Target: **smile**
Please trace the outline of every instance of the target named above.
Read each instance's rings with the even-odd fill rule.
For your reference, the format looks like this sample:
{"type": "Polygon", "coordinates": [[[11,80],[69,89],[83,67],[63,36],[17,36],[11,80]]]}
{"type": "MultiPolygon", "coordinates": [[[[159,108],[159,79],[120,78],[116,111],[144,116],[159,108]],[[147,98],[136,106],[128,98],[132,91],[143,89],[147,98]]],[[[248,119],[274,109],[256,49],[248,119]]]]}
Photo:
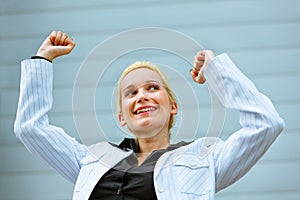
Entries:
{"type": "Polygon", "coordinates": [[[140,107],[142,108],[138,108],[134,113],[135,114],[147,113],[148,112],[154,111],[158,108],[152,107],[140,107]]]}

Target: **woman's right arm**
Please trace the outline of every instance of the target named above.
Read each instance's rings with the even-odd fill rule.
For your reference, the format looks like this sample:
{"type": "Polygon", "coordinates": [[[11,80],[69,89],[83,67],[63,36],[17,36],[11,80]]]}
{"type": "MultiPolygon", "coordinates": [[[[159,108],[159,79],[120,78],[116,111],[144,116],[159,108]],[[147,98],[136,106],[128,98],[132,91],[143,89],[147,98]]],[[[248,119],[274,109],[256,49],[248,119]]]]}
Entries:
{"type": "Polygon", "coordinates": [[[53,68],[51,61],[55,58],[70,53],[76,44],[67,35],[60,32],[52,32],[43,43],[39,49],[36,55],[46,59],[30,59],[22,61],[21,66],[21,70],[20,93],[14,129],[16,135],[31,153],[44,160],[57,171],[70,181],[75,183],[81,167],[80,165],[80,161],[87,153],[86,147],[75,140],[66,134],[63,129],[50,125],[49,122],[47,113],[52,109],[52,92],[53,68]]]}

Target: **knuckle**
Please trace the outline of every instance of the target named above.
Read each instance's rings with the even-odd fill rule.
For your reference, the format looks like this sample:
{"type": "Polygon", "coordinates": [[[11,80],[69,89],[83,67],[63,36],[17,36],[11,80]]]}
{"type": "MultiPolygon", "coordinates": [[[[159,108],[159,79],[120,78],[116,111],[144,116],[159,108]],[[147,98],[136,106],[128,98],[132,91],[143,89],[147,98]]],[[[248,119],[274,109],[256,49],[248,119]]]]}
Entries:
{"type": "Polygon", "coordinates": [[[56,37],[57,34],[56,31],[52,31],[50,35],[53,37],[56,37]]]}

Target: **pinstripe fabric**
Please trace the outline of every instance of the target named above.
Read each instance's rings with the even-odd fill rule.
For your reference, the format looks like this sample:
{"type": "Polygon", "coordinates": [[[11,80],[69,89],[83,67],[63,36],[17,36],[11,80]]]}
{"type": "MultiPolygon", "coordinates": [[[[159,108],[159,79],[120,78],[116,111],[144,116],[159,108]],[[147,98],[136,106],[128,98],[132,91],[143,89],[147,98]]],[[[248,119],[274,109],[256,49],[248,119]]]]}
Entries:
{"type": "Polygon", "coordinates": [[[52,81],[53,77],[52,70],[52,65],[50,62],[43,60],[26,60],[22,62],[22,70],[19,101],[17,114],[14,128],[16,136],[23,142],[30,152],[44,160],[71,182],[75,183],[80,169],[79,161],[87,154],[86,147],[80,144],[75,140],[67,135],[61,128],[49,125],[47,113],[52,108],[52,81]]]}
{"type": "MultiPolygon", "coordinates": [[[[284,123],[277,113],[269,99],[259,92],[248,78],[239,71],[226,54],[222,54],[214,59],[209,65],[205,73],[208,84],[217,95],[226,108],[235,109],[240,112],[240,123],[242,128],[230,136],[228,140],[222,141],[217,138],[201,138],[188,145],[164,154],[157,162],[154,173],[154,185],[158,199],[182,200],[187,199],[213,199],[216,192],[232,184],[246,173],[264,153],[283,129],[284,123]]],[[[22,64],[22,71],[19,102],[14,129],[17,136],[32,153],[44,160],[71,182],[76,182],[73,199],[83,200],[88,198],[95,185],[105,172],[109,170],[113,165],[127,156],[132,152],[125,153],[117,152],[116,148],[107,143],[100,143],[89,148],[92,153],[86,147],[67,135],[61,128],[49,125],[47,113],[52,107],[52,64],[44,60],[24,60],[22,64]]]]}
{"type": "Polygon", "coordinates": [[[226,108],[238,110],[240,113],[240,123],[242,128],[230,136],[226,141],[222,141],[216,138],[202,138],[197,140],[179,152],[181,153],[173,152],[163,155],[158,162],[156,167],[161,168],[154,172],[155,185],[159,199],[214,199],[214,194],[224,188],[232,184],[244,175],[257,161],[261,157],[283,129],[284,123],[276,111],[268,98],[259,92],[250,80],[246,76],[242,74],[226,54],[222,54],[217,57],[210,63],[205,72],[205,76],[211,89],[216,93],[220,100],[226,108]]]}

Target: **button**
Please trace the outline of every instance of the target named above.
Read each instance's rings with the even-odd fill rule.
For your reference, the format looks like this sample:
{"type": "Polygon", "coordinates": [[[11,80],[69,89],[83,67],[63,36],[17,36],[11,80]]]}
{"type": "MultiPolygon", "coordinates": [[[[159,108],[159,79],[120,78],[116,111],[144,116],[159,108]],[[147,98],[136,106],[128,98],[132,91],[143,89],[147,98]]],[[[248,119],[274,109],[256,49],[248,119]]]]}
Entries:
{"type": "Polygon", "coordinates": [[[120,195],[122,190],[121,188],[122,187],[118,188],[117,193],[117,195],[120,195]]]}
{"type": "Polygon", "coordinates": [[[189,165],[193,167],[195,167],[197,163],[197,161],[193,159],[190,159],[189,161],[189,165]]]}
{"type": "Polygon", "coordinates": [[[157,190],[158,192],[163,193],[164,191],[163,187],[160,185],[157,187],[157,190]]]}

